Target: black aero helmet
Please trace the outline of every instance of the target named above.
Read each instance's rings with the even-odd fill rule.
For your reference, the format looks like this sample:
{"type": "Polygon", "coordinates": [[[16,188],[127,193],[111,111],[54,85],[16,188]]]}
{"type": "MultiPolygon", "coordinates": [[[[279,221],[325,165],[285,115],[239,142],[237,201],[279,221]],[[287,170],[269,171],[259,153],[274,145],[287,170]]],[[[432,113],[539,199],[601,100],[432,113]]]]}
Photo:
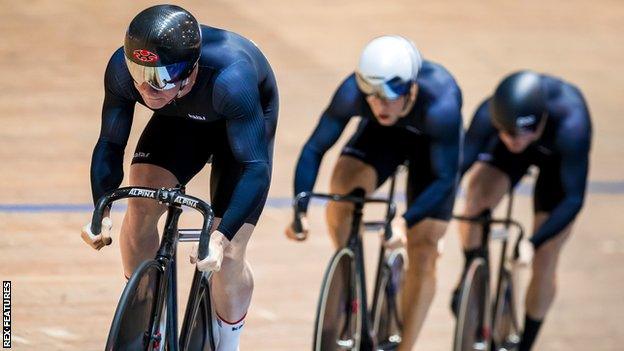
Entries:
{"type": "Polygon", "coordinates": [[[124,45],[124,51],[127,65],[133,79],[140,84],[146,82],[156,90],[165,90],[173,88],[175,83],[188,77],[194,68],[200,56],[201,48],[201,32],[199,24],[192,14],[180,7],[172,5],[158,5],[146,9],[139,13],[131,22],[126,33],[124,45]]]}
{"type": "Polygon", "coordinates": [[[546,113],[546,97],[541,80],[541,76],[537,73],[530,71],[521,71],[507,76],[498,86],[490,100],[490,114],[492,122],[497,128],[513,135],[523,131],[531,132],[536,130],[546,113]]]}

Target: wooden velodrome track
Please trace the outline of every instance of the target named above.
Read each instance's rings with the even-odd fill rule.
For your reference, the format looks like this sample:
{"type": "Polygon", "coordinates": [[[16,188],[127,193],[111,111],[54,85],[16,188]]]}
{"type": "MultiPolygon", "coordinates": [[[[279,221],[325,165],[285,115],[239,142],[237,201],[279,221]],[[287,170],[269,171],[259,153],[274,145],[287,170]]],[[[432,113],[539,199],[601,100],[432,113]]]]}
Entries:
{"type": "MultiPolygon", "coordinates": [[[[454,74],[464,92],[464,118],[467,125],[476,106],[506,72],[524,67],[559,75],[577,84],[584,91],[591,109],[594,126],[590,189],[586,204],[561,259],[558,296],[538,344],[538,350],[623,350],[624,332],[621,319],[624,314],[624,215],[624,168],[622,104],[624,81],[622,34],[624,30],[624,4],[618,0],[587,1],[573,0],[541,1],[316,1],[188,1],[180,2],[203,23],[236,31],[254,40],[267,55],[277,75],[282,100],[270,200],[249,247],[249,258],[255,270],[256,289],[242,341],[242,350],[309,350],[317,293],[324,266],[332,251],[324,231],[322,206],[313,207],[313,236],[304,244],[288,242],[281,232],[292,215],[288,207],[294,166],[299,150],[338,83],[354,68],[359,52],[367,40],[389,32],[409,36],[418,44],[426,58],[442,63],[454,74]]],[[[114,245],[97,253],[82,243],[78,230],[90,217],[89,162],[99,130],[104,68],[111,53],[122,44],[125,28],[133,16],[153,2],[145,1],[0,1],[0,163],[0,277],[13,283],[13,347],[17,350],[101,350],[117,300],[124,284],[116,239],[123,212],[114,212],[114,245]]],[[[450,350],[453,321],[448,309],[450,290],[457,280],[461,261],[455,225],[447,232],[445,252],[439,263],[438,292],[416,349],[421,350],[450,350]]],[[[139,134],[151,115],[147,109],[138,106],[127,155],[131,155],[139,134]]],[[[189,186],[188,193],[208,198],[207,172],[203,172],[189,186]]],[[[325,160],[317,189],[327,189],[328,177],[339,148],[334,148],[325,160]]],[[[525,191],[518,199],[516,215],[530,226],[530,198],[525,191]]],[[[187,280],[192,266],[181,263],[181,279],[187,280]]],[[[180,257],[185,260],[189,248],[181,244],[180,257]]],[[[197,225],[197,218],[183,220],[189,226],[197,225]]],[[[376,240],[370,240],[369,251],[375,253],[376,240]]]]}

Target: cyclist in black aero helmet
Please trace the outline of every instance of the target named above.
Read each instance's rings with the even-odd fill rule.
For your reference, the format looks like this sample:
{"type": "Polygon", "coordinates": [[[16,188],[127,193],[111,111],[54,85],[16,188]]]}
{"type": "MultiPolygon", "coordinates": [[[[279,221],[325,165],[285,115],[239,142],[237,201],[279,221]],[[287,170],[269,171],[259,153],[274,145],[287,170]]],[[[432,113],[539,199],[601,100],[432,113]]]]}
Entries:
{"type": "MultiPolygon", "coordinates": [[[[534,192],[534,224],[532,237],[522,245],[525,261],[532,258],[533,273],[526,297],[526,309],[525,324],[519,351],[530,350],[543,320],[554,298],[556,281],[555,276],[559,253],[571,230],[572,225],[583,204],[587,179],[592,128],[588,109],[580,90],[569,83],[551,76],[530,71],[520,71],[507,76],[497,87],[493,95],[485,100],[477,110],[466,135],[463,154],[462,174],[472,167],[472,172],[467,184],[465,215],[474,216],[485,210],[495,207],[510,187],[517,184],[532,164],[540,169],[534,192]]],[[[481,241],[479,226],[462,221],[460,230],[467,268],[472,259],[483,254],[478,248],[481,241]]]]}
{"type": "MultiPolygon", "coordinates": [[[[214,323],[218,351],[237,351],[239,338],[253,290],[253,276],[245,256],[246,246],[265,203],[271,177],[273,145],[278,113],[278,95],[275,77],[267,60],[255,44],[235,33],[202,25],[186,10],[174,5],[157,5],[141,12],[130,22],[123,47],[114,52],[105,71],[105,93],[100,136],[94,150],[91,165],[91,179],[93,198],[96,202],[104,193],[118,187],[123,179],[123,156],[130,132],[136,102],[152,110],[153,114],[137,144],[129,174],[129,185],[158,188],[186,184],[212,159],[211,180],[211,200],[216,219],[210,241],[210,251],[207,258],[197,263],[198,270],[214,270],[211,291],[218,319],[214,323]]],[[[129,277],[141,262],[154,256],[158,247],[157,223],[165,208],[145,200],[131,199],[121,228],[120,243],[125,276],[129,277]]],[[[82,238],[97,250],[111,242],[109,232],[94,236],[88,224],[82,231],[82,238]]],[[[105,217],[104,223],[110,231],[111,221],[105,217]]]]}

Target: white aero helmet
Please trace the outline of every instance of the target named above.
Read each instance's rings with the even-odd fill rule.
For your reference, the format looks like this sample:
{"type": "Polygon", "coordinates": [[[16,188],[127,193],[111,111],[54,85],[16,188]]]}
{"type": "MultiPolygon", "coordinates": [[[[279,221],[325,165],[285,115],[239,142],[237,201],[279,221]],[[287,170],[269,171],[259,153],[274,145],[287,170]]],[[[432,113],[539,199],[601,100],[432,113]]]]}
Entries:
{"type": "Polygon", "coordinates": [[[422,64],[422,58],[419,51],[413,42],[403,36],[395,35],[386,35],[374,39],[368,43],[362,52],[356,72],[356,80],[359,88],[365,95],[376,95],[382,99],[394,100],[408,93],[417,76],[422,64]]]}

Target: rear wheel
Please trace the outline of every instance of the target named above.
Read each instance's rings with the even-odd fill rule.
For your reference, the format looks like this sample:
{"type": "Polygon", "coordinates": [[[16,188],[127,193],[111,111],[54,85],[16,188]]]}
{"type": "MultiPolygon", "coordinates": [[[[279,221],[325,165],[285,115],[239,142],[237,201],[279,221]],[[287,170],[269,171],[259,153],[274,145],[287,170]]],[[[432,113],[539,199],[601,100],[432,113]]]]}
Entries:
{"type": "Polygon", "coordinates": [[[400,344],[402,335],[401,290],[404,278],[405,260],[405,255],[403,250],[396,250],[388,256],[380,278],[380,282],[378,295],[379,297],[376,302],[376,306],[373,306],[374,315],[373,326],[379,344],[377,349],[386,350],[393,350],[400,344]]]}
{"type": "Polygon", "coordinates": [[[498,301],[497,305],[494,310],[493,329],[493,344],[496,351],[506,351],[515,349],[519,343],[520,339],[520,332],[516,309],[513,282],[511,273],[505,270],[501,278],[501,283],[499,284],[498,301]]]}
{"type": "Polygon", "coordinates": [[[346,248],[337,252],[332,258],[324,277],[319,300],[315,326],[313,351],[360,350],[362,323],[360,287],[355,275],[355,264],[353,252],[346,248]]]}
{"type": "Polygon", "coordinates": [[[137,268],[128,282],[120,298],[110,329],[105,350],[110,351],[119,351],[126,350],[130,351],[143,350],[164,350],[165,336],[163,332],[165,329],[166,303],[162,304],[160,312],[162,323],[156,318],[160,293],[161,280],[164,278],[163,269],[160,263],[154,260],[144,262],[137,268]]]}
{"type": "Polygon", "coordinates": [[[490,329],[489,326],[489,314],[487,310],[489,303],[489,287],[487,267],[484,259],[480,258],[476,258],[471,263],[467,271],[460,289],[458,314],[456,324],[453,351],[476,351],[489,350],[490,329]]]}

